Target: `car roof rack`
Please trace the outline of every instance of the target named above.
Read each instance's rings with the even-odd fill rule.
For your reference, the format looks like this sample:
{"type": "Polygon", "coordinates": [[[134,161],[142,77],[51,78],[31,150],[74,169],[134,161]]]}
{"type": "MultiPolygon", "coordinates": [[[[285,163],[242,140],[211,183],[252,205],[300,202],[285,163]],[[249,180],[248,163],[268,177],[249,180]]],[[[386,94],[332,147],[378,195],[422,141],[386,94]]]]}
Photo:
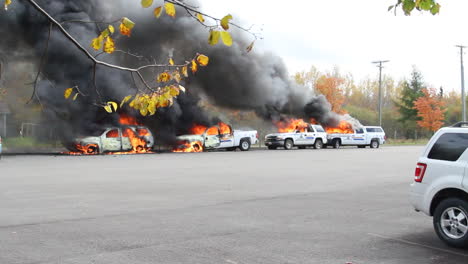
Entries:
{"type": "Polygon", "coordinates": [[[460,122],[459,122],[452,125],[451,127],[464,128],[468,128],[468,122],[462,122],[464,121],[460,122]]]}

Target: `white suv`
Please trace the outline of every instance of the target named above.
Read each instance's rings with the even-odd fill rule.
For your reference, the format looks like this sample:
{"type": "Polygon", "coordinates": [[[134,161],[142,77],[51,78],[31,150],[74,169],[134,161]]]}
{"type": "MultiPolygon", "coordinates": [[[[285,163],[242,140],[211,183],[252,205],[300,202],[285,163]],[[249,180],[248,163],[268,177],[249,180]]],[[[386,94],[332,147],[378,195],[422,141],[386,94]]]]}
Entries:
{"type": "Polygon", "coordinates": [[[458,123],[453,126],[440,129],[430,140],[418,161],[415,171],[415,176],[414,181],[411,185],[411,193],[410,191],[411,202],[417,211],[421,211],[430,216],[433,216],[433,222],[434,228],[438,236],[449,245],[456,247],[468,248],[468,150],[468,123],[458,123]]]}

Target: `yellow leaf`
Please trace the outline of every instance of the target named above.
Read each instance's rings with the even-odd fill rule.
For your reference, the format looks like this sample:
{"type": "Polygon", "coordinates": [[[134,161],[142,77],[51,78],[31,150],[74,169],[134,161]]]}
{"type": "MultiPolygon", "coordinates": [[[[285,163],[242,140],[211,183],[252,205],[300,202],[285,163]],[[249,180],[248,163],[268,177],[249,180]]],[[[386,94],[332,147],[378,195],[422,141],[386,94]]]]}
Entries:
{"type": "Polygon", "coordinates": [[[197,57],[197,61],[200,66],[207,66],[209,62],[209,57],[206,56],[202,54],[197,57]]]}
{"type": "Polygon", "coordinates": [[[186,66],[182,67],[181,73],[182,71],[183,76],[188,77],[188,68],[189,67],[186,66]]]}
{"type": "Polygon", "coordinates": [[[153,0],[141,0],[141,4],[143,8],[147,8],[151,6],[153,4],[153,0]]]}
{"type": "Polygon", "coordinates": [[[111,54],[112,53],[115,51],[115,44],[112,38],[111,37],[107,37],[105,42],[104,45],[104,52],[111,54]]]}
{"type": "Polygon", "coordinates": [[[164,72],[160,74],[157,79],[158,82],[167,82],[171,80],[171,76],[168,72],[164,72]]]}
{"type": "Polygon", "coordinates": [[[79,93],[76,93],[73,98],[73,101],[75,101],[79,95],[79,93]]]}
{"type": "Polygon", "coordinates": [[[220,31],[211,30],[210,33],[209,37],[208,42],[210,45],[216,45],[219,41],[220,35],[220,31]]]}
{"type": "Polygon", "coordinates": [[[166,14],[172,17],[175,17],[176,13],[176,10],[174,4],[167,2],[165,4],[166,14]]]}
{"type": "Polygon", "coordinates": [[[130,37],[131,33],[131,29],[129,29],[129,28],[124,25],[126,24],[121,23],[119,29],[120,29],[120,33],[123,35],[130,37]]]}
{"type": "Polygon", "coordinates": [[[105,107],[104,105],[104,110],[105,108],[106,112],[111,113],[113,112],[111,106],[110,105],[106,105],[105,107]]]}
{"type": "Polygon", "coordinates": [[[115,29],[113,25],[109,25],[108,28],[111,34],[113,34],[115,31],[115,29]]]}
{"type": "Polygon", "coordinates": [[[247,52],[250,52],[253,48],[255,41],[253,41],[246,49],[247,52]]]}
{"type": "Polygon", "coordinates": [[[174,65],[174,61],[171,57],[169,60],[169,64],[173,66],[174,65]]]}
{"type": "Polygon", "coordinates": [[[173,97],[175,97],[179,95],[180,93],[180,92],[179,88],[173,85],[172,84],[169,88],[169,94],[173,97]]]}
{"type": "Polygon", "coordinates": [[[229,21],[233,18],[232,15],[228,14],[230,15],[227,15],[221,19],[221,25],[224,30],[228,30],[229,28],[229,21]]]}
{"type": "Polygon", "coordinates": [[[93,39],[91,45],[92,48],[96,50],[100,50],[102,47],[103,43],[103,39],[100,35],[99,37],[93,39]]]}
{"type": "Polygon", "coordinates": [[[4,9],[7,10],[8,10],[8,6],[12,3],[11,0],[5,0],[4,9]]]}
{"type": "Polygon", "coordinates": [[[122,108],[122,106],[130,100],[133,96],[131,95],[129,95],[125,97],[122,101],[120,105],[120,108],[122,108]]]}
{"type": "Polygon", "coordinates": [[[126,17],[123,17],[121,22],[124,26],[130,30],[132,30],[135,25],[135,23],[126,17]]]}
{"type": "Polygon", "coordinates": [[[191,69],[192,73],[193,73],[197,72],[198,68],[198,66],[196,62],[194,61],[196,60],[192,60],[191,63],[191,69]]]}
{"type": "Polygon", "coordinates": [[[160,6],[156,8],[155,7],[154,14],[157,19],[158,18],[161,16],[163,8],[164,7],[160,6]]]}
{"type": "Polygon", "coordinates": [[[205,20],[202,14],[198,13],[197,14],[196,16],[197,18],[201,23],[205,22],[205,20]]]}
{"type": "Polygon", "coordinates": [[[116,102],[110,101],[111,102],[107,102],[107,106],[109,106],[111,110],[112,113],[112,111],[116,112],[118,108],[118,104],[116,102]]]}
{"type": "Polygon", "coordinates": [[[140,114],[143,116],[147,116],[148,112],[148,109],[146,108],[141,108],[140,110],[140,114]]]}
{"type": "Polygon", "coordinates": [[[226,46],[232,46],[233,42],[232,38],[229,32],[225,31],[221,31],[223,32],[220,32],[221,36],[221,38],[223,42],[226,46]]]}
{"type": "Polygon", "coordinates": [[[180,82],[182,78],[179,72],[179,70],[178,72],[177,70],[173,72],[172,75],[173,79],[178,83],[180,82]]]}
{"type": "Polygon", "coordinates": [[[65,90],[64,95],[65,99],[68,99],[71,95],[73,91],[74,88],[69,88],[65,90]]]}

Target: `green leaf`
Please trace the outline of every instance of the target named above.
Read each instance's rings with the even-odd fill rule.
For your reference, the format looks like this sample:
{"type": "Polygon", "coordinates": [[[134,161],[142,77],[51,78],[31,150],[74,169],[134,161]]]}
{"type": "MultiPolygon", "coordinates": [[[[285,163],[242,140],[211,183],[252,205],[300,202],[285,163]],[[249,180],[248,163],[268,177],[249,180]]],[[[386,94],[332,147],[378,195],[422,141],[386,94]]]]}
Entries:
{"type": "Polygon", "coordinates": [[[392,5],[388,7],[388,11],[390,11],[396,6],[392,5]]]}
{"type": "Polygon", "coordinates": [[[418,7],[423,10],[427,10],[425,11],[431,10],[432,6],[434,5],[434,1],[432,0],[421,0],[418,7]]]}
{"type": "Polygon", "coordinates": [[[141,3],[142,7],[146,8],[150,7],[153,3],[153,0],[141,0],[141,3]]]}
{"type": "Polygon", "coordinates": [[[439,13],[440,11],[440,4],[436,3],[438,4],[432,5],[434,6],[430,9],[432,10],[430,11],[432,15],[435,15],[439,13]]]}
{"type": "Polygon", "coordinates": [[[414,9],[416,5],[414,1],[412,0],[404,0],[403,3],[403,9],[405,13],[405,15],[410,15],[411,13],[414,9]]]}

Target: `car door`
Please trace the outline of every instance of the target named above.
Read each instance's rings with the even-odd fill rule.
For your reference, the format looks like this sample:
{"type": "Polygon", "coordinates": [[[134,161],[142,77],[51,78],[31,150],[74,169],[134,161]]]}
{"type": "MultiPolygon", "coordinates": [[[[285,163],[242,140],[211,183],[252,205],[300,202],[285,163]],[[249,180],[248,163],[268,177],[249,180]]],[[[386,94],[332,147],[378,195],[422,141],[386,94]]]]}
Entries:
{"type": "Polygon", "coordinates": [[[353,144],[360,145],[365,145],[366,143],[366,135],[363,128],[360,128],[355,130],[355,134],[353,136],[353,144]]]}
{"type": "Polygon", "coordinates": [[[103,150],[106,151],[120,151],[122,146],[121,137],[121,133],[120,129],[116,128],[114,128],[106,131],[103,136],[103,150]]]}
{"type": "Polygon", "coordinates": [[[130,139],[130,135],[134,136],[135,134],[135,132],[129,127],[125,127],[127,128],[123,128],[122,135],[122,139],[121,137],[122,143],[121,141],[122,146],[122,150],[131,150],[132,148],[132,144],[130,139]]]}
{"type": "Polygon", "coordinates": [[[216,148],[220,147],[221,142],[220,139],[220,133],[218,127],[214,126],[215,127],[208,128],[203,135],[205,140],[205,148],[216,148]]]}
{"type": "Polygon", "coordinates": [[[305,138],[304,140],[306,145],[313,145],[315,143],[316,135],[317,137],[317,132],[314,126],[309,125],[306,129],[305,132],[305,138]]]}

